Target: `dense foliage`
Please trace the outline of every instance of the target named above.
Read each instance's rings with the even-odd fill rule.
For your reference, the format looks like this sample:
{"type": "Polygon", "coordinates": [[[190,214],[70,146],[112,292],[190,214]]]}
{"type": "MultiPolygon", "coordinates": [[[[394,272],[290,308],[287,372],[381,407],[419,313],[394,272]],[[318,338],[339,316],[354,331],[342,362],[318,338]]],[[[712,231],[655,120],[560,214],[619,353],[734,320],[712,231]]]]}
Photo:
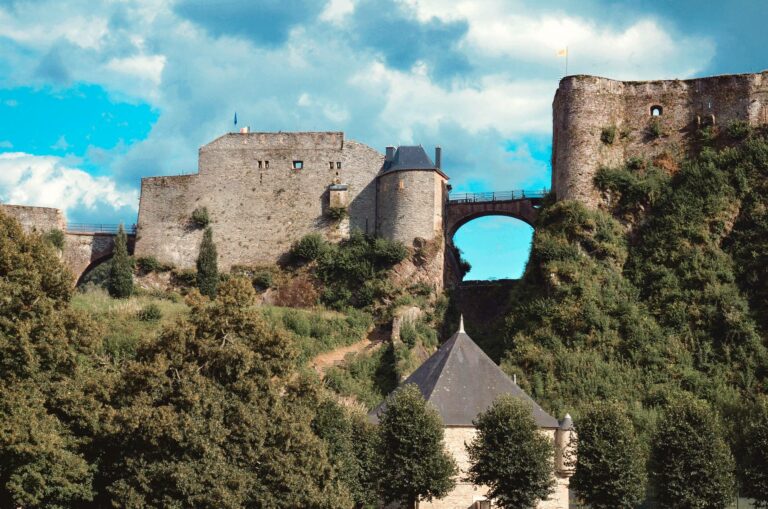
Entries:
{"type": "Polygon", "coordinates": [[[632,423],[626,415],[626,409],[616,404],[598,402],[586,412],[578,422],[577,435],[577,451],[575,473],[571,480],[570,486],[579,499],[595,509],[632,509],[641,502],[645,493],[645,458],[632,423]]]}
{"type": "Polygon", "coordinates": [[[732,500],[734,492],[734,461],[728,446],[724,440],[717,417],[707,403],[687,396],[669,402],[652,440],[651,461],[651,477],[655,490],[655,499],[661,507],[673,507],[697,509],[724,509],[732,500]]]}
{"type": "Polygon", "coordinates": [[[218,260],[217,250],[213,240],[212,228],[207,227],[204,232],[196,264],[197,271],[196,275],[197,287],[200,293],[211,298],[215,298],[219,283],[218,260]]]}
{"type": "Polygon", "coordinates": [[[541,433],[533,418],[531,405],[519,399],[506,395],[497,399],[489,409],[479,415],[474,422],[477,429],[477,435],[467,447],[471,465],[467,478],[476,485],[487,485],[489,489],[487,496],[496,506],[507,509],[531,509],[536,507],[538,502],[546,499],[554,492],[553,461],[554,449],[551,439],[541,433]]]}
{"type": "Polygon", "coordinates": [[[454,488],[458,469],[451,455],[446,452],[444,442],[444,432],[441,419],[436,410],[428,406],[417,386],[408,383],[396,391],[388,398],[386,408],[380,416],[379,431],[379,482],[380,496],[386,503],[395,502],[406,505],[409,509],[415,508],[418,500],[430,500],[445,496],[454,488]]]}
{"type": "Polygon", "coordinates": [[[122,224],[118,227],[118,232],[115,241],[114,252],[109,270],[108,289],[111,295],[118,298],[128,298],[133,292],[133,261],[129,256],[127,246],[127,236],[122,224]]]}
{"type": "Polygon", "coordinates": [[[755,500],[755,506],[760,509],[768,509],[768,400],[763,396],[744,414],[745,419],[739,426],[739,444],[737,448],[740,466],[741,494],[755,500]]]}

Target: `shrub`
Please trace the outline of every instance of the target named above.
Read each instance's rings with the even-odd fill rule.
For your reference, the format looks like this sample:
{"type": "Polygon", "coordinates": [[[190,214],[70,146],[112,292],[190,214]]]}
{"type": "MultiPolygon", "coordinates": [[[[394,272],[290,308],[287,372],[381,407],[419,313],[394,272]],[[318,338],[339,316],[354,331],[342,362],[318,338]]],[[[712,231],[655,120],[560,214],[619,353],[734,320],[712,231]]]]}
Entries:
{"type": "Polygon", "coordinates": [[[212,236],[212,229],[208,226],[205,230],[201,244],[197,261],[197,286],[201,293],[211,298],[215,298],[219,281],[219,277],[217,261],[217,251],[212,236]]]}
{"type": "Polygon", "coordinates": [[[342,220],[348,216],[348,211],[346,207],[329,207],[326,212],[327,217],[332,220],[338,222],[342,220]]]}
{"type": "Polygon", "coordinates": [[[382,263],[388,265],[394,265],[404,260],[408,255],[408,249],[400,242],[377,237],[374,239],[373,248],[374,256],[382,263]]]}
{"type": "Polygon", "coordinates": [[[328,243],[319,233],[312,233],[307,235],[306,235],[293,244],[290,251],[290,254],[293,259],[297,261],[313,261],[317,259],[328,250],[328,243]]]}
{"type": "Polygon", "coordinates": [[[655,138],[659,138],[664,134],[661,122],[659,119],[653,118],[649,123],[648,128],[648,132],[651,137],[655,138]]]}
{"type": "Polygon", "coordinates": [[[122,224],[120,224],[115,241],[114,253],[112,261],[108,283],[108,289],[111,296],[118,298],[128,298],[133,292],[133,261],[129,256],[127,250],[127,237],[122,224]]]}
{"type": "Polygon", "coordinates": [[[137,266],[140,271],[146,274],[153,272],[165,272],[171,270],[171,267],[160,262],[153,256],[149,256],[145,257],[139,257],[136,261],[137,266]]]}
{"type": "Polygon", "coordinates": [[[197,272],[193,269],[174,269],[171,274],[174,284],[181,286],[188,287],[192,287],[196,286],[197,282],[197,272]]]}
{"type": "Polygon", "coordinates": [[[149,322],[159,321],[162,317],[162,312],[159,306],[154,303],[150,303],[144,307],[138,312],[138,316],[139,320],[149,322]]]}
{"type": "Polygon", "coordinates": [[[608,145],[612,145],[616,139],[617,129],[615,125],[612,125],[608,127],[604,127],[601,131],[600,139],[604,144],[608,145]]]}
{"type": "Polygon", "coordinates": [[[265,290],[273,286],[273,273],[267,270],[262,270],[257,272],[253,275],[252,282],[255,288],[261,290],[265,290]]]}
{"type": "Polygon", "coordinates": [[[44,234],[43,238],[48,242],[59,250],[63,250],[65,246],[65,236],[64,232],[58,229],[53,229],[44,234]]]}
{"type": "Polygon", "coordinates": [[[206,207],[198,207],[192,212],[191,219],[193,224],[198,228],[206,228],[210,223],[210,219],[208,211],[206,207]]]}
{"type": "Polygon", "coordinates": [[[416,329],[414,325],[410,322],[406,322],[401,325],[400,331],[400,338],[407,347],[412,348],[416,345],[417,335],[416,329]]]}
{"type": "Polygon", "coordinates": [[[726,130],[727,135],[733,140],[742,140],[748,137],[751,131],[751,128],[748,122],[744,121],[734,121],[729,124],[726,130]]]}

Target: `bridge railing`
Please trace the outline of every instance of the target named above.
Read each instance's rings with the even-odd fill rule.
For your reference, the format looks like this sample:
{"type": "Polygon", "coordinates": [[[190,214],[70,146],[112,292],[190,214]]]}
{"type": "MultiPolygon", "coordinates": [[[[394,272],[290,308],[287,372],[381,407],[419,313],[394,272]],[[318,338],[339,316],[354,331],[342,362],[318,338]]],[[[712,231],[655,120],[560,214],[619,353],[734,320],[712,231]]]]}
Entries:
{"type": "MultiPolygon", "coordinates": [[[[118,224],[87,223],[67,223],[67,231],[74,233],[102,233],[117,234],[119,228],[118,224]]],[[[124,226],[126,234],[132,235],[136,234],[136,224],[132,225],[124,226]]]]}
{"type": "Polygon", "coordinates": [[[506,201],[526,199],[539,199],[544,197],[549,191],[547,188],[538,190],[519,190],[499,192],[465,193],[449,194],[449,203],[462,203],[485,202],[506,201]]]}

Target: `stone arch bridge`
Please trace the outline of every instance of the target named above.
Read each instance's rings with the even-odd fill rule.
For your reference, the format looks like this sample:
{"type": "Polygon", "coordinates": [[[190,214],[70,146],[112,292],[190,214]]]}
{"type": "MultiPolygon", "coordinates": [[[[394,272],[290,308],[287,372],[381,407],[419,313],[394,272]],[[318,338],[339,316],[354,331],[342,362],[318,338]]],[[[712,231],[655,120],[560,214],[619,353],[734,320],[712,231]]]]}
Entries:
{"type": "MultiPolygon", "coordinates": [[[[62,255],[63,260],[72,271],[78,284],[89,270],[112,257],[114,250],[115,239],[119,225],[102,224],[67,223],[65,231],[65,243],[62,255]]],[[[133,254],[136,237],[136,225],[126,228],[128,249],[129,254],[133,254]]]]}
{"type": "Polygon", "coordinates": [[[451,243],[454,235],[459,228],[465,224],[480,217],[493,215],[511,217],[522,221],[533,227],[538,214],[538,207],[549,190],[544,189],[536,191],[527,191],[523,190],[502,192],[472,193],[449,195],[444,225],[447,241],[451,243]]]}

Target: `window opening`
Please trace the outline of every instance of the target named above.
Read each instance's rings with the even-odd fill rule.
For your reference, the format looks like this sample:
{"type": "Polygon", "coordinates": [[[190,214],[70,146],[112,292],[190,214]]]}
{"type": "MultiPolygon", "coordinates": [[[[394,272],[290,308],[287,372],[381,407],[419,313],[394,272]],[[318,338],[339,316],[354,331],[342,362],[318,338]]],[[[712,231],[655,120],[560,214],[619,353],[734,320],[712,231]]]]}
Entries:
{"type": "Polygon", "coordinates": [[[303,161],[298,160],[294,160],[292,164],[293,165],[293,169],[298,170],[303,169],[303,161]]]}
{"type": "Polygon", "coordinates": [[[267,169],[269,168],[269,161],[264,161],[264,168],[267,169]]]}
{"type": "Polygon", "coordinates": [[[329,168],[332,170],[334,168],[334,164],[331,160],[331,162],[329,162],[329,168]]]}
{"type": "Polygon", "coordinates": [[[339,169],[341,169],[341,162],[337,162],[336,164],[336,168],[339,169]]]}
{"type": "Polygon", "coordinates": [[[657,117],[662,115],[663,111],[663,107],[659,105],[655,105],[651,107],[650,112],[651,116],[657,117]]]}
{"type": "Polygon", "coordinates": [[[258,162],[258,168],[261,169],[262,167],[262,162],[260,159],[258,162]]]}

